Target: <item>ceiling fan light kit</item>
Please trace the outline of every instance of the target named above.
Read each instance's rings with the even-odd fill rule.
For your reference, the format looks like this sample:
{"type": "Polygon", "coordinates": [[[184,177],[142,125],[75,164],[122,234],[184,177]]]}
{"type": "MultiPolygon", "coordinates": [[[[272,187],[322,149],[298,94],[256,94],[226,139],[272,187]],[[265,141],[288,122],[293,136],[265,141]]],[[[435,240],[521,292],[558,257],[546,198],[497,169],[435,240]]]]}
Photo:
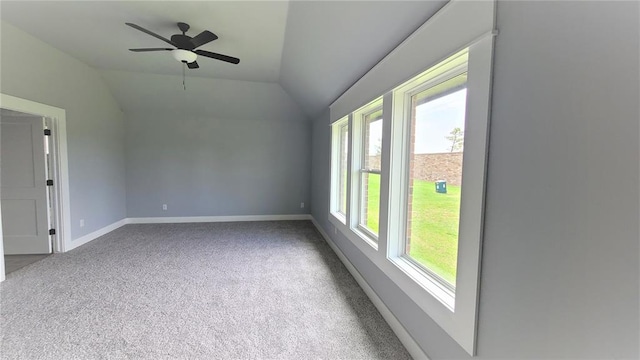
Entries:
{"type": "Polygon", "coordinates": [[[190,51],[181,49],[175,49],[171,51],[174,58],[179,61],[185,63],[193,63],[197,58],[197,54],[194,53],[190,51]]]}

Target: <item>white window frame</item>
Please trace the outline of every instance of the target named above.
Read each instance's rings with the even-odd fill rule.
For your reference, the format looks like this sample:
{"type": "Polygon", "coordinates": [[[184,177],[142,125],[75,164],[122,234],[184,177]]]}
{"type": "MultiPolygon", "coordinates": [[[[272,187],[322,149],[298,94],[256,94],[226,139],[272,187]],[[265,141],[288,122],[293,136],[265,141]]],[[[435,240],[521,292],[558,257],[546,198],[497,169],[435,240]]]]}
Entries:
{"type": "MultiPolygon", "coordinates": [[[[409,272],[418,274],[415,276],[428,287],[435,286],[437,290],[434,295],[442,293],[446,294],[442,300],[445,304],[453,310],[454,309],[455,285],[450,283],[426,265],[421,263],[416,259],[406,253],[407,241],[406,230],[407,232],[408,210],[408,195],[402,195],[406,198],[400,198],[399,200],[404,209],[401,210],[401,216],[398,220],[400,226],[393,227],[393,231],[399,232],[395,236],[391,236],[391,239],[398,240],[390,244],[388,254],[389,259],[397,265],[409,272]]],[[[414,130],[410,128],[411,107],[412,97],[421,92],[429,89],[441,82],[439,78],[438,80],[425,82],[410,89],[404,92],[404,106],[405,116],[403,120],[407,123],[402,125],[407,126],[407,136],[414,130]]],[[[410,149],[408,139],[396,139],[399,141],[404,141],[405,153],[402,155],[405,157],[404,172],[397,175],[403,179],[401,180],[405,188],[401,193],[406,194],[409,187],[410,178],[408,171],[410,167],[410,149]]],[[[466,64],[442,75],[445,82],[467,72],[466,64]]],[[[453,87],[438,93],[429,99],[429,101],[436,100],[466,87],[466,81],[464,87],[453,87]]]]}
{"type": "Polygon", "coordinates": [[[347,140],[347,176],[346,183],[347,187],[346,192],[346,211],[344,214],[340,212],[341,194],[340,188],[341,182],[341,175],[340,168],[342,151],[341,153],[342,129],[346,126],[348,135],[351,138],[351,133],[349,115],[345,117],[331,125],[332,142],[331,151],[331,181],[330,204],[330,215],[343,224],[347,224],[347,216],[349,212],[349,192],[350,160],[350,153],[351,139],[347,140]]]}
{"type": "MultiPolygon", "coordinates": [[[[468,52],[464,50],[395,89],[393,93],[393,123],[391,171],[390,175],[393,185],[388,196],[392,199],[390,211],[395,221],[389,222],[388,250],[387,255],[389,260],[396,266],[417,282],[433,296],[440,300],[452,312],[455,308],[455,287],[447,282],[431,270],[406,254],[406,227],[409,214],[407,213],[409,197],[410,140],[411,136],[412,97],[417,94],[468,72],[468,63],[462,59],[467,58],[468,52]],[[460,63],[452,66],[448,65],[456,62],[460,63]]],[[[463,165],[462,176],[464,189],[465,177],[473,175],[465,170],[463,165]]],[[[463,227],[463,220],[461,215],[459,227],[463,227]]],[[[463,200],[461,198],[461,214],[463,200]]],[[[463,199],[466,193],[462,191],[463,199]]]]}
{"type": "Polygon", "coordinates": [[[364,149],[365,137],[366,132],[364,125],[365,117],[373,113],[383,109],[383,97],[374,100],[352,113],[353,136],[351,160],[351,180],[350,184],[352,188],[350,201],[352,210],[349,217],[350,223],[350,229],[356,233],[360,239],[372,247],[377,250],[379,236],[360,224],[360,219],[362,212],[362,173],[377,173],[381,175],[381,171],[374,171],[364,168],[366,149],[364,149]]]}
{"type": "MultiPolygon", "coordinates": [[[[430,276],[421,268],[401,256],[405,251],[399,248],[399,241],[404,245],[404,239],[398,238],[399,231],[398,227],[404,227],[406,217],[401,221],[389,222],[387,249],[388,262],[383,267],[383,271],[436,322],[471,354],[475,352],[476,329],[482,236],[483,235],[484,197],[489,121],[493,44],[493,36],[488,36],[478,40],[468,47],[469,59],[467,71],[467,100],[466,105],[462,192],[461,200],[456,283],[455,292],[430,276]]],[[[405,201],[407,188],[403,183],[407,165],[405,139],[409,130],[407,121],[396,121],[404,116],[405,106],[398,107],[398,101],[403,102],[407,99],[398,100],[396,93],[393,106],[393,121],[389,139],[391,141],[389,173],[389,215],[406,210],[405,201]]]]}

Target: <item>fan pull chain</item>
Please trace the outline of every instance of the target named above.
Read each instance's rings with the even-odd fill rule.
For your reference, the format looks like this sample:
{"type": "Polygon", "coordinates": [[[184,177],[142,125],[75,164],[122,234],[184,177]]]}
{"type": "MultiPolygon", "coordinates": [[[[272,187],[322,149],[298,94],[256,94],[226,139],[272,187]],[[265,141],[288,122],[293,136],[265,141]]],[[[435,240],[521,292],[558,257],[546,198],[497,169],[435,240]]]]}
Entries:
{"type": "Polygon", "coordinates": [[[183,63],[182,76],[183,74],[183,88],[186,92],[185,74],[185,71],[186,63],[183,63]]]}

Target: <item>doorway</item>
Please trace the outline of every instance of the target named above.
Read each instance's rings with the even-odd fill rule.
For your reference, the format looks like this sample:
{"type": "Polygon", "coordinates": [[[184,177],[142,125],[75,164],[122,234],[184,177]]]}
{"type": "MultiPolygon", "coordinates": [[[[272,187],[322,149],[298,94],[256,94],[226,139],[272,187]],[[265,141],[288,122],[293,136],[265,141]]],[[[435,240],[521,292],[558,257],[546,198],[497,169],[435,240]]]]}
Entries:
{"type": "Polygon", "coordinates": [[[0,220],[0,281],[5,280],[5,269],[9,272],[37,261],[53,253],[64,252],[70,241],[69,231],[70,227],[68,169],[66,139],[66,112],[62,109],[0,93],[0,220]]]}

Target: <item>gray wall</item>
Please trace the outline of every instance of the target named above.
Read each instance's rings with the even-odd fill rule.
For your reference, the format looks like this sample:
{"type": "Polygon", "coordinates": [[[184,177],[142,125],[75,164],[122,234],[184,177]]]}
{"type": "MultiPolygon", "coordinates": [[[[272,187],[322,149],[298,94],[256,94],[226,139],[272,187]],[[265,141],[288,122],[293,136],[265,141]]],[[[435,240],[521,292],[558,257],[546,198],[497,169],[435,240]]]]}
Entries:
{"type": "Polygon", "coordinates": [[[1,25],[1,51],[2,55],[0,91],[6,94],[66,109],[71,210],[71,237],[75,239],[126,217],[125,190],[124,116],[99,74],[92,68],[3,21],[1,25]],[[79,219],[85,219],[85,227],[79,228],[79,219]]]}
{"type": "Polygon", "coordinates": [[[160,75],[106,71],[102,74],[127,112],[126,138],[127,158],[127,217],[165,217],[308,214],[310,198],[309,188],[311,171],[310,122],[279,84],[206,78],[186,78],[187,90],[183,90],[181,76],[160,75]],[[162,211],[162,204],[168,204],[168,211],[162,211]],[[305,202],[305,208],[300,207],[300,202],[305,202]]]}
{"type": "Polygon", "coordinates": [[[309,214],[310,150],[310,124],[304,120],[290,121],[282,120],[278,121],[224,119],[201,115],[181,115],[146,113],[130,114],[127,125],[127,212],[129,217],[259,215],[294,214],[309,214]],[[168,211],[162,211],[162,204],[168,204],[168,211]],[[300,208],[300,202],[305,202],[305,209],[300,208]]]}
{"type": "MultiPolygon", "coordinates": [[[[638,228],[639,206],[639,51],[638,2],[499,2],[496,27],[501,31],[496,42],[485,227],[482,267],[478,338],[478,358],[534,358],[557,357],[590,358],[637,358],[639,354],[639,232],[638,228]]],[[[465,358],[470,357],[343,236],[331,235],[345,254],[431,358],[465,358]]],[[[330,140],[327,111],[313,122],[312,157],[312,214],[330,235],[332,227],[327,219],[328,209],[330,140]]]]}

